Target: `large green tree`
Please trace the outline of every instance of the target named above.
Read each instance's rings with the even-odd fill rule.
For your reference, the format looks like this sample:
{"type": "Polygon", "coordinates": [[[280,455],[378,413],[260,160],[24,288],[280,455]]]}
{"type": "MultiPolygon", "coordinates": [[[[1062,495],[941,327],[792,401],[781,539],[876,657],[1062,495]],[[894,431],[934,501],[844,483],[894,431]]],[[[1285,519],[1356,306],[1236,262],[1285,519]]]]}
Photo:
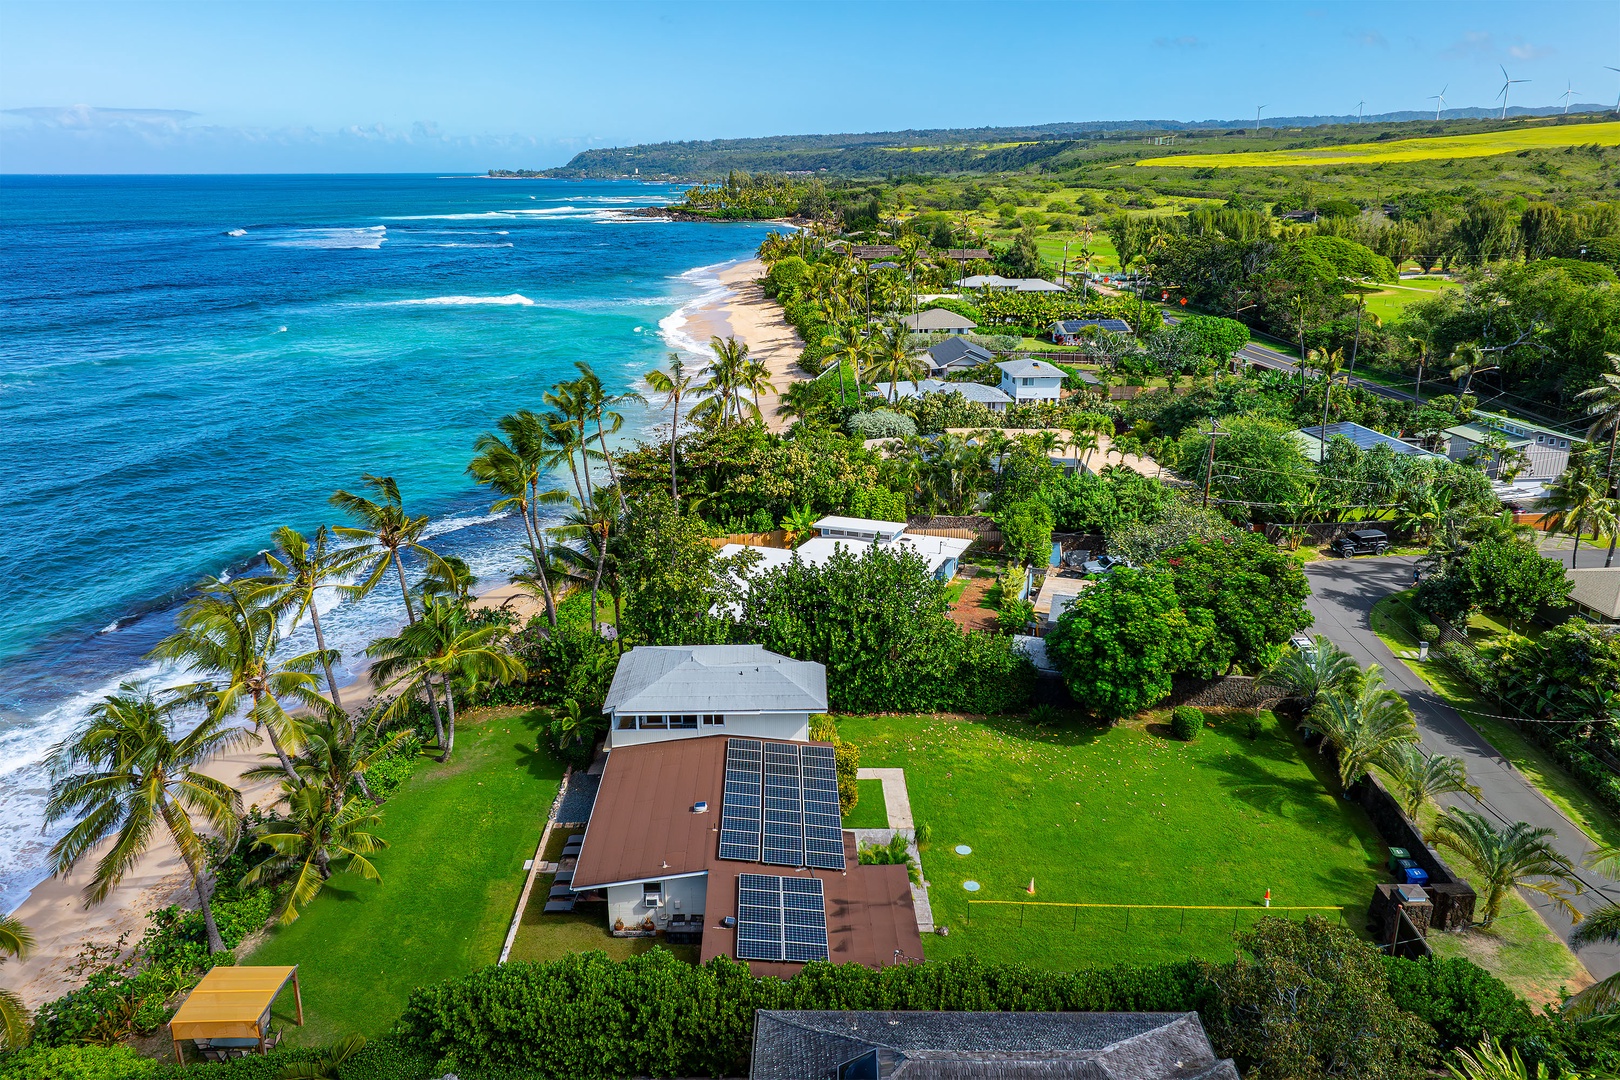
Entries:
{"type": "Polygon", "coordinates": [[[738,578],[739,560],[722,558],[708,539],[708,528],[696,515],[683,515],[671,498],[659,491],[633,500],[623,529],[619,573],[626,596],[620,629],[627,639],[639,645],[721,644],[730,637],[743,592],[738,578]]]}
{"type": "Polygon", "coordinates": [[[1119,568],[1080,594],[1045,639],[1049,655],[1055,660],[1078,704],[1102,718],[1114,722],[1155,704],[1171,692],[1173,674],[1188,667],[1204,649],[1214,626],[1208,611],[1186,612],[1182,609],[1171,574],[1165,570],[1119,568]]]}
{"type": "Polygon", "coordinates": [[[1508,542],[1489,541],[1474,544],[1460,561],[1457,572],[1475,602],[1507,615],[1511,626],[1521,622],[1528,622],[1541,608],[1565,606],[1572,583],[1559,563],[1541,556],[1532,544],[1515,541],[1508,542]]]}
{"type": "Polygon", "coordinates": [[[1270,664],[1293,634],[1308,627],[1314,621],[1304,604],[1311,591],[1299,563],[1257,534],[1242,534],[1237,539],[1209,542],[1195,540],[1168,550],[1161,561],[1173,571],[1175,590],[1185,612],[1208,611],[1212,621],[1212,630],[1193,666],[1201,676],[1214,678],[1235,665],[1251,673],[1270,664]]]}

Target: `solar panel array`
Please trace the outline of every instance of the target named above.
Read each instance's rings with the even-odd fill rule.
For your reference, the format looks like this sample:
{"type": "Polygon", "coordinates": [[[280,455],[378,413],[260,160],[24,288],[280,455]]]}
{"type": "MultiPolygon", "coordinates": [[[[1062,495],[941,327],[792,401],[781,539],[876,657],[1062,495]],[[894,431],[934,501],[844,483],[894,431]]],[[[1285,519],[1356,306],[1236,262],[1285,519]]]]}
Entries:
{"type": "Polygon", "coordinates": [[[834,754],[831,748],[739,738],[728,739],[719,854],[721,858],[788,866],[840,870],[846,869],[834,754]]]}
{"type": "Polygon", "coordinates": [[[795,878],[755,874],[740,874],[738,878],[738,910],[736,955],[738,959],[800,963],[829,958],[824,897],[821,880],[813,878],[795,878]]]}
{"type": "Polygon", "coordinates": [[[759,861],[761,851],[762,795],[761,740],[732,738],[728,740],[721,820],[719,857],[727,859],[759,861]]]}

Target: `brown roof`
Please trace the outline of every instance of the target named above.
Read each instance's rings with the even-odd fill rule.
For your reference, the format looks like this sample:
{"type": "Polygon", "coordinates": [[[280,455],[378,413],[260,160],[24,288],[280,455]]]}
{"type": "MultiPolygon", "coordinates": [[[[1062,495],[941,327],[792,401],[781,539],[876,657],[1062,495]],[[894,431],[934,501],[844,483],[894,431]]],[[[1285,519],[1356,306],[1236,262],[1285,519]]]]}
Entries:
{"type": "Polygon", "coordinates": [[[902,253],[902,249],[895,245],[856,245],[851,248],[852,254],[861,259],[879,259],[896,257],[902,253]]]}
{"type": "Polygon", "coordinates": [[[986,249],[980,248],[965,248],[963,249],[948,249],[945,253],[949,258],[961,260],[988,260],[990,252],[986,249]]]}
{"type": "MultiPolygon", "coordinates": [[[[737,914],[737,875],[751,873],[821,878],[826,902],[830,960],[879,967],[895,963],[895,950],[912,959],[922,958],[922,947],[905,866],[858,865],[853,832],[845,832],[846,871],[799,869],[718,858],[718,840],[727,736],[717,735],[619,747],[609,754],[573,878],[576,890],[707,872],[703,961],[722,954],[734,956],[735,930],[721,927],[721,919],[737,914]],[[699,800],[708,802],[708,813],[694,814],[690,807],[699,800]]],[[[755,974],[791,975],[804,965],[750,961],[755,974]]]]}

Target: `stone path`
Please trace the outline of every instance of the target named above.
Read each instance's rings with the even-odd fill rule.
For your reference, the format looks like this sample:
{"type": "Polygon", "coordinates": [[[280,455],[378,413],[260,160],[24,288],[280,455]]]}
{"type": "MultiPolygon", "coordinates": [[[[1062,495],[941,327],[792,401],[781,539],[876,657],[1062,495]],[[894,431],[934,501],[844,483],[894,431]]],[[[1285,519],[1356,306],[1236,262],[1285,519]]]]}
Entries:
{"type": "Polygon", "coordinates": [[[888,818],[888,824],[891,829],[913,830],[915,826],[905,782],[904,770],[899,768],[860,768],[857,773],[857,780],[881,780],[888,818]]]}
{"type": "Polygon", "coordinates": [[[897,768],[862,768],[856,773],[859,780],[880,780],[882,784],[889,827],[885,829],[854,829],[858,847],[871,845],[886,846],[897,832],[907,834],[907,852],[915,862],[922,884],[914,883],[910,885],[919,931],[923,934],[933,933],[935,928],[928,896],[928,883],[915,837],[915,826],[905,782],[904,770],[897,768]]]}

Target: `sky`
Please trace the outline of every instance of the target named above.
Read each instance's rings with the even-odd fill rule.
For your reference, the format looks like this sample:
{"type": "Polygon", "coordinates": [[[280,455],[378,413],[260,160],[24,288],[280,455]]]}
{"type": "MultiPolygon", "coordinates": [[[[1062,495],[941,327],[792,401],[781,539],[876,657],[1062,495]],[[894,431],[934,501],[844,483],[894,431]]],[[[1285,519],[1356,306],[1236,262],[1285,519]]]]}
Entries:
{"type": "Polygon", "coordinates": [[[1101,120],[1251,118],[1262,103],[1268,116],[1367,113],[1430,108],[1443,88],[1447,107],[1488,106],[1498,99],[1504,65],[1514,79],[1512,104],[1557,105],[1572,84],[1575,102],[1615,104],[1619,89],[1620,2],[1093,3],[892,2],[592,4],[494,3],[21,3],[0,0],[0,173],[432,172],[554,167],[584,148],[656,141],[1101,120]]]}

